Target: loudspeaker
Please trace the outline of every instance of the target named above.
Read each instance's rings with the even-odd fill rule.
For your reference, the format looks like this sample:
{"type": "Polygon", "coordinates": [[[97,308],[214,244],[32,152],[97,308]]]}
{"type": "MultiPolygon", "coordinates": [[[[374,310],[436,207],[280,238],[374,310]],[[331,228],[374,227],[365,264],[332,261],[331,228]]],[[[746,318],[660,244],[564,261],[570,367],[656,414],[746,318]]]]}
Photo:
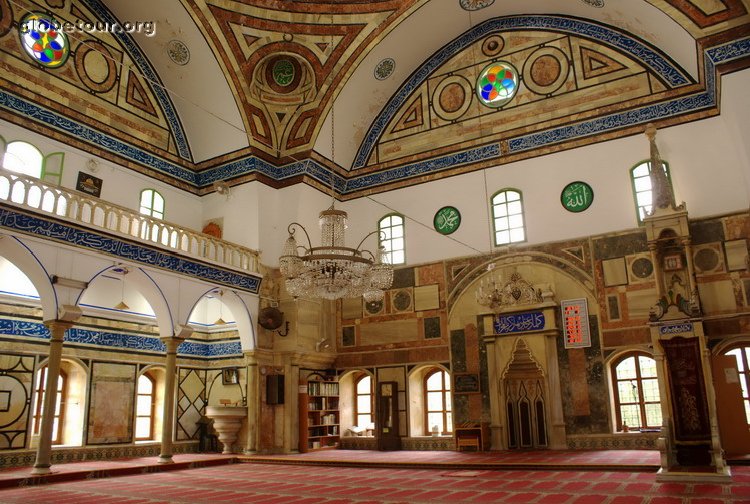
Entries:
{"type": "Polygon", "coordinates": [[[278,374],[273,375],[267,375],[266,380],[266,403],[271,405],[284,404],[284,375],[278,374]]]}

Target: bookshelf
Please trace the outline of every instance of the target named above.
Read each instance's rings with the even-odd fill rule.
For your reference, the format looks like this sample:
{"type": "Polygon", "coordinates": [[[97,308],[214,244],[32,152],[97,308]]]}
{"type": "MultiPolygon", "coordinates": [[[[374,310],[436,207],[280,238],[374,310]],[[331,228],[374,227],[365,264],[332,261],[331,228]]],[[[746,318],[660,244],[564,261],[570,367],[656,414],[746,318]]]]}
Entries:
{"type": "Polygon", "coordinates": [[[307,381],[302,383],[299,400],[300,410],[300,452],[305,452],[337,447],[339,443],[340,430],[339,419],[339,384],[336,376],[323,376],[316,374],[311,374],[307,381]]]}

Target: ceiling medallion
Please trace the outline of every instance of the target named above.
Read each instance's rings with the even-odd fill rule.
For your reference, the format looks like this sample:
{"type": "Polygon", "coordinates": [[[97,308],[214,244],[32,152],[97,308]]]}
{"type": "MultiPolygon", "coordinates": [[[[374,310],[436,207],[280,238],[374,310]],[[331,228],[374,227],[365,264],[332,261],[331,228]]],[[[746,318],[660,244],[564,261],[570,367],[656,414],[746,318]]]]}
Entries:
{"type": "Polygon", "coordinates": [[[487,7],[493,4],[495,0],[459,0],[460,6],[465,10],[470,11],[474,11],[482,9],[487,7]]]}
{"type": "Polygon", "coordinates": [[[188,47],[180,40],[173,39],[168,42],[166,48],[167,56],[175,63],[181,66],[186,65],[190,59],[190,53],[188,47]]]}
{"type": "Polygon", "coordinates": [[[395,60],[391,58],[386,58],[381,61],[375,66],[374,73],[374,77],[378,80],[384,80],[388,78],[392,74],[395,69],[395,60]]]}

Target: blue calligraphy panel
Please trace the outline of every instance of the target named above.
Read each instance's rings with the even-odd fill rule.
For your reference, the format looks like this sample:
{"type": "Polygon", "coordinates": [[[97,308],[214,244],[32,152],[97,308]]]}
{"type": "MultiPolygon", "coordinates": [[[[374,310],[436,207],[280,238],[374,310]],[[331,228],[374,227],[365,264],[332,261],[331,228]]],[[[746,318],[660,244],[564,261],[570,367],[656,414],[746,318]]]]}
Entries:
{"type": "Polygon", "coordinates": [[[511,333],[535,331],[543,329],[545,325],[545,316],[541,311],[522,313],[506,315],[497,315],[493,324],[495,334],[506,334],[511,333]]]}
{"type": "Polygon", "coordinates": [[[163,252],[142,243],[133,243],[90,230],[81,229],[59,222],[14,211],[13,209],[0,207],[0,226],[24,233],[64,242],[145,265],[167,269],[178,273],[258,294],[262,278],[249,273],[234,272],[217,266],[204,264],[167,252],[163,252]]]}
{"type": "MultiPolygon", "coordinates": [[[[166,347],[159,337],[136,334],[93,330],[76,327],[67,330],[64,339],[66,345],[91,345],[113,349],[123,349],[137,352],[160,353],[166,352],[166,347]]],[[[204,358],[220,358],[242,356],[242,349],[239,339],[216,342],[205,342],[190,340],[185,340],[178,348],[178,354],[182,356],[204,358]]],[[[48,339],[50,335],[47,327],[42,323],[30,321],[7,319],[0,319],[0,335],[6,335],[48,339]]]]}

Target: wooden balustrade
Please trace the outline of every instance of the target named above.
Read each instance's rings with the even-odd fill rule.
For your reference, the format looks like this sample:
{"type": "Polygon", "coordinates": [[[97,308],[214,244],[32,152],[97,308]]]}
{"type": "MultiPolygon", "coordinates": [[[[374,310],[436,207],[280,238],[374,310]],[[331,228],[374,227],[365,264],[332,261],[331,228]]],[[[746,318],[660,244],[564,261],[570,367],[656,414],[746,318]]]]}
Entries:
{"type": "Polygon", "coordinates": [[[259,256],[257,251],[210,236],[163,220],[157,219],[83,193],[43,182],[38,179],[13,172],[0,168],[0,201],[16,206],[30,209],[37,212],[49,214],[93,228],[102,229],[114,234],[136,238],[181,254],[251,273],[259,273],[259,256]]]}

